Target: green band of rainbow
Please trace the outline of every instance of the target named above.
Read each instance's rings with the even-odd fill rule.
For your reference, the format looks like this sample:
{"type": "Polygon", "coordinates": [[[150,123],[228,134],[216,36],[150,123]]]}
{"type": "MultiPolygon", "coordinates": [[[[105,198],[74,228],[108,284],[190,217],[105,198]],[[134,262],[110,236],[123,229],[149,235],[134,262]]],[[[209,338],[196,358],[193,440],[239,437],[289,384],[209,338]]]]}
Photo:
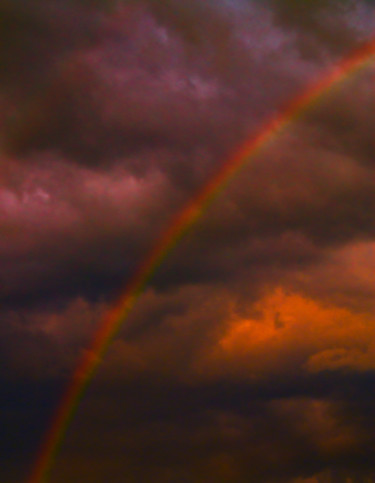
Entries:
{"type": "Polygon", "coordinates": [[[164,259],[205,210],[210,203],[224,188],[241,167],[284,128],[301,114],[332,86],[371,61],[375,51],[375,38],[362,46],[335,66],[331,71],[293,100],[281,111],[262,126],[260,130],[240,147],[229,160],[225,162],[215,175],[172,220],[168,227],[154,246],[126,287],[125,291],[114,307],[108,312],[95,333],[89,347],[82,356],[57,410],[35,463],[29,483],[39,483],[47,480],[48,474],[68,425],[84,391],[108,346],[124,321],[148,282],[164,259]]]}

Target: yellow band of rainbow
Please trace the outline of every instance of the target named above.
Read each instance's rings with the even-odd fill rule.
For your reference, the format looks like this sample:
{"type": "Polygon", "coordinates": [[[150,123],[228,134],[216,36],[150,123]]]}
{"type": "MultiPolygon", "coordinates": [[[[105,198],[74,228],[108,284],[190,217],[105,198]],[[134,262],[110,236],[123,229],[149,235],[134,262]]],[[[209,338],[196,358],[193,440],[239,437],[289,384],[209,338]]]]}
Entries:
{"type": "Polygon", "coordinates": [[[124,321],[148,282],[164,259],[215,198],[225,187],[242,166],[272,139],[301,114],[332,86],[371,61],[375,51],[375,38],[360,47],[339,63],[316,83],[295,98],[283,109],[262,126],[257,133],[245,142],[221,167],[209,181],[172,220],[127,285],[123,294],[112,309],[105,316],[94,335],[90,345],[80,360],[64,395],[58,407],[37,458],[28,483],[39,483],[47,481],[48,474],[66,430],[84,391],[108,346],[124,321]]]}

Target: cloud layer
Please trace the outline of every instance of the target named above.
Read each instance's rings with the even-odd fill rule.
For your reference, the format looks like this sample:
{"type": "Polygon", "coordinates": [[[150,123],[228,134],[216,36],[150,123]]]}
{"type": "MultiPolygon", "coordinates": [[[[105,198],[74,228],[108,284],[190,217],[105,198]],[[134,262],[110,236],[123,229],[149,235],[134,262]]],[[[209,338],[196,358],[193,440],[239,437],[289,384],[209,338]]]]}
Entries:
{"type": "MultiPolygon", "coordinates": [[[[0,13],[2,23],[0,57],[5,72],[0,81],[1,129],[0,241],[1,355],[0,375],[4,389],[2,419],[8,431],[2,437],[0,480],[9,483],[24,481],[49,418],[89,338],[172,217],[207,182],[243,141],[284,104],[372,35],[375,17],[371,1],[319,2],[222,0],[216,2],[146,1],[99,2],[18,0],[1,2],[0,13]]],[[[373,156],[373,68],[369,65],[334,87],[251,160],[217,198],[160,267],[105,356],[70,429],[50,478],[55,482],[154,481],[171,482],[319,482],[375,481],[373,395],[375,361],[374,332],[374,248],[375,178],[373,156]]]]}

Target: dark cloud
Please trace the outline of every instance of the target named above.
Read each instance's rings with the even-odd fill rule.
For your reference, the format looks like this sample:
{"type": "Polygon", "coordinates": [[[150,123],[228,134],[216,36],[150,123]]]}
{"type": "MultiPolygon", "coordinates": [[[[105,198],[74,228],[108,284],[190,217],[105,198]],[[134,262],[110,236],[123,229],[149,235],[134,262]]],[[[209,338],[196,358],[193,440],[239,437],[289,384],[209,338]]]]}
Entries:
{"type": "MultiPolygon", "coordinates": [[[[354,79],[321,108],[308,113],[303,121],[292,127],[246,166],[238,177],[214,203],[193,233],[189,235],[160,271],[157,280],[166,284],[180,281],[222,280],[247,268],[252,271],[254,280],[288,268],[314,263],[333,247],[357,240],[369,240],[373,236],[374,190],[370,153],[369,116],[348,95],[354,89],[358,89],[359,105],[369,100],[368,77],[362,79],[354,79]],[[335,110],[345,103],[348,112],[335,115],[335,110]]],[[[30,168],[17,163],[8,176],[11,189],[4,190],[3,199],[6,206],[3,217],[3,228],[14,241],[3,246],[4,273],[3,299],[20,303],[24,297],[35,300],[40,297],[80,295],[92,297],[114,293],[132,272],[160,232],[166,227],[173,212],[187,200],[196,185],[212,168],[206,167],[214,158],[203,149],[176,157],[167,150],[150,150],[127,159],[125,166],[116,165],[99,172],[72,166],[62,158],[47,152],[42,158],[30,157],[30,168]],[[188,166],[191,180],[186,182],[188,166]],[[183,185],[174,184],[180,178],[183,185]]]]}
{"type": "Polygon", "coordinates": [[[3,481],[12,483],[25,481],[28,477],[35,453],[35,442],[39,440],[46,429],[52,414],[52,409],[57,403],[61,395],[61,380],[52,380],[39,382],[25,378],[16,379],[8,373],[6,378],[1,377],[1,398],[0,396],[2,433],[1,440],[1,477],[3,481]]]}
{"type": "Polygon", "coordinates": [[[294,0],[271,0],[274,10],[276,22],[288,29],[292,29],[298,36],[299,40],[298,44],[302,55],[308,57],[325,56],[328,52],[335,54],[342,54],[348,46],[353,46],[353,43],[360,43],[365,36],[364,27],[367,18],[373,16],[373,7],[370,2],[354,2],[350,0],[306,0],[302,1],[294,0]]]}
{"type": "MultiPolygon", "coordinates": [[[[171,219],[234,153],[274,113],[373,33],[373,7],[370,2],[223,1],[54,1],[20,0],[1,2],[0,61],[4,71],[0,84],[1,125],[0,250],[1,344],[2,411],[6,432],[1,437],[0,480],[11,483],[24,480],[57,400],[89,338],[171,219]]],[[[52,474],[51,482],[137,481],[222,482],[317,483],[374,480],[373,452],[374,314],[374,251],[373,70],[369,65],[338,84],[249,160],[162,263],[102,361],[97,377],[82,403],[52,474]]]]}
{"type": "MultiPolygon", "coordinates": [[[[222,155],[238,143],[244,133],[277,102],[292,94],[301,81],[298,77],[317,70],[318,66],[304,64],[299,58],[297,42],[288,53],[287,46],[293,42],[289,33],[275,28],[269,15],[255,4],[243,5],[243,17],[228,7],[215,8],[208,3],[204,8],[195,2],[187,7],[176,1],[162,7],[152,1],[145,11],[129,4],[110,11],[106,16],[101,10],[69,4],[64,9],[61,4],[52,3],[49,10],[39,13],[40,6],[38,2],[30,17],[22,9],[12,14],[27,38],[21,38],[12,32],[23,51],[31,47],[37,60],[20,61],[15,51],[16,62],[10,61],[18,79],[27,78],[29,83],[16,82],[23,92],[12,95],[4,115],[3,144],[8,151],[19,154],[49,149],[61,151],[69,160],[94,165],[125,157],[128,153],[162,146],[187,151],[192,146],[207,146],[222,155]],[[184,24],[196,29],[200,37],[199,47],[190,52],[185,49],[194,41],[186,42],[184,24]],[[43,34],[40,44],[51,53],[44,54],[33,31],[43,34]],[[29,18],[30,27],[22,28],[23,17],[29,18]],[[280,62],[274,56],[278,52],[287,57],[280,62]],[[226,36],[217,25],[221,23],[229,31],[226,36]],[[272,84],[265,94],[262,88],[266,82],[272,84]],[[21,67],[31,70],[22,75],[21,67]],[[58,30],[49,25],[54,22],[58,24],[58,30]],[[257,24],[257,17],[262,21],[262,29],[257,24]],[[39,77],[32,82],[33,73],[39,77]],[[285,73],[285,63],[290,64],[285,73]],[[271,62],[263,62],[268,56],[271,62]]],[[[9,41],[8,56],[14,43],[9,41]]]]}
{"type": "Polygon", "coordinates": [[[79,422],[70,437],[53,474],[54,481],[76,478],[83,480],[101,481],[107,473],[117,482],[124,478],[129,480],[152,481],[156,472],[162,481],[239,481],[288,482],[311,478],[318,473],[337,474],[343,482],[349,475],[358,478],[371,477],[373,470],[368,447],[373,439],[372,432],[358,422],[349,420],[352,412],[358,414],[368,403],[359,399],[349,407],[334,399],[318,398],[300,394],[291,396],[291,386],[283,388],[288,397],[277,396],[270,399],[265,395],[268,391],[252,385],[242,386],[229,384],[188,386],[157,382],[153,380],[142,385],[127,384],[127,390],[98,387],[83,404],[79,422]],[[93,463],[92,454],[101,454],[100,466],[93,463]],[[79,449],[84,458],[77,462],[73,454],[79,449]],[[98,433],[93,433],[93,427],[98,428],[98,433]],[[83,435],[90,433],[90,439],[83,435]],[[362,470],[354,469],[360,465],[362,470]]]}

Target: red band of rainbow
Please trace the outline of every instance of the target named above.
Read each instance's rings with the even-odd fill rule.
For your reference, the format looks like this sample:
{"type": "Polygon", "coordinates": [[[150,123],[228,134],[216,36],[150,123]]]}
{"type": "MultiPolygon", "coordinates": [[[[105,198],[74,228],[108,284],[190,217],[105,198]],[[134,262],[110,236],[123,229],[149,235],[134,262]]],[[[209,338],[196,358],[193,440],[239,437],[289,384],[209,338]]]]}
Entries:
{"type": "Polygon", "coordinates": [[[316,83],[295,98],[280,112],[263,125],[258,132],[243,144],[221,167],[215,175],[172,220],[165,232],[161,236],[127,285],[123,294],[114,307],[108,312],[95,333],[89,347],[84,353],[75,370],[70,383],[58,407],[41,449],[36,460],[29,483],[40,483],[47,480],[48,474],[66,430],[84,391],[108,346],[124,321],[148,282],[164,259],[215,198],[225,187],[242,166],[283,129],[301,114],[332,86],[371,61],[375,51],[375,39],[366,43],[339,63],[316,83]]]}

